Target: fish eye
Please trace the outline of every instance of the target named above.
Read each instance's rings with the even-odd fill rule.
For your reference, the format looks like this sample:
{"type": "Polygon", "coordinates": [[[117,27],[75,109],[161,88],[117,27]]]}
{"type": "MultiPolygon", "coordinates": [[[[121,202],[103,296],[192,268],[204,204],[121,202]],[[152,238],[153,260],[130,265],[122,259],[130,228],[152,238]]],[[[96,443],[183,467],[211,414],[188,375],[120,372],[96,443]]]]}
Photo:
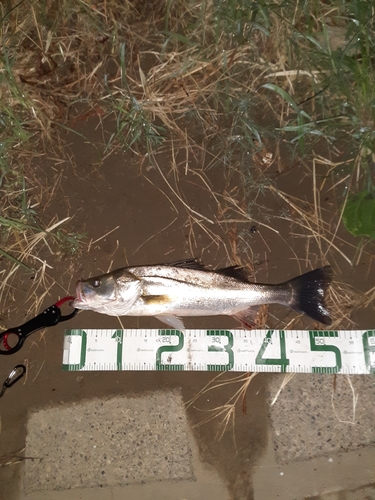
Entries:
{"type": "Polygon", "coordinates": [[[92,284],[94,288],[95,287],[96,288],[100,286],[101,284],[101,280],[97,279],[95,279],[92,284]]]}

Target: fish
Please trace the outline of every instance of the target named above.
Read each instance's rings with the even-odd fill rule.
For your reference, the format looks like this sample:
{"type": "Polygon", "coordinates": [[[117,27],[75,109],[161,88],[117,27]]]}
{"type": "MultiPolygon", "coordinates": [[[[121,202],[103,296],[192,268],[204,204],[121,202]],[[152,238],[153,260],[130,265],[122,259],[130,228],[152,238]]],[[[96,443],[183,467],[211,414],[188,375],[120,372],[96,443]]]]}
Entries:
{"type": "Polygon", "coordinates": [[[329,325],[331,321],[325,302],[326,291],[332,279],[332,268],[327,265],[311,271],[279,284],[265,284],[252,282],[245,268],[238,266],[232,266],[214,270],[206,267],[197,259],[188,259],[168,264],[161,264],[146,266],[125,267],[99,276],[78,280],[76,286],[76,297],[72,305],[77,309],[93,311],[112,316],[153,316],[170,327],[180,330],[185,328],[182,318],[190,316],[206,316],[227,315],[236,318],[246,328],[253,328],[259,306],[266,304],[282,304],[325,325],[329,325]]]}

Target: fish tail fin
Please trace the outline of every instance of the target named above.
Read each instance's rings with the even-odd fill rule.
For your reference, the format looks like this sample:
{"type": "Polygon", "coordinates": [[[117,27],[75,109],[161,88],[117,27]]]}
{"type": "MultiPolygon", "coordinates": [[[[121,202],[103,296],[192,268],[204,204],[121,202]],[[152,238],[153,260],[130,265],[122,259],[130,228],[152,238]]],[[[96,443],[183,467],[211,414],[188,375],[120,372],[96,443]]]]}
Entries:
{"type": "Polygon", "coordinates": [[[314,319],[324,324],[329,325],[332,321],[325,304],[325,293],[332,279],[332,270],[330,266],[324,266],[292,279],[285,283],[293,289],[293,299],[291,306],[294,310],[301,312],[314,319]]]}

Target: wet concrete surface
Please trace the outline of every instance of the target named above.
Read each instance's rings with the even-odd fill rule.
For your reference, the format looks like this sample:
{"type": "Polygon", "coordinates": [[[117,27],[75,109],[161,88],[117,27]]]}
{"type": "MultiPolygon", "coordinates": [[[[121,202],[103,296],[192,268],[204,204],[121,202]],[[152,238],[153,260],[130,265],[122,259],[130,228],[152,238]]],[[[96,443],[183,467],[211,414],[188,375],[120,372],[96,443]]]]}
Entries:
{"type": "MultiPolygon", "coordinates": [[[[30,498],[70,499],[79,498],[123,498],[123,488],[128,488],[125,498],[229,498],[237,500],[301,499],[310,496],[357,489],[375,481],[375,470],[370,465],[373,458],[373,377],[364,377],[353,383],[360,393],[358,423],[338,423],[331,402],[333,376],[298,376],[284,389],[275,405],[269,406],[280,383],[280,375],[258,375],[250,385],[246,399],[247,412],[240,404],[221,440],[216,439],[221,430],[220,418],[199,426],[211,409],[227,403],[237,385],[225,385],[206,394],[185,412],[183,406],[214,378],[210,373],[61,372],[64,324],[31,337],[19,353],[1,360],[1,374],[5,377],[16,363],[25,362],[28,368],[27,378],[9,391],[0,402],[1,422],[0,455],[9,455],[27,445],[26,460],[0,468],[1,500],[19,500],[23,494],[30,498]],[[138,481],[147,483],[126,486],[115,481],[106,484],[91,476],[94,470],[75,460],[76,449],[87,445],[93,428],[103,455],[112,438],[105,439],[110,429],[122,427],[115,409],[97,415],[90,413],[88,435],[81,430],[74,436],[75,422],[94,406],[110,400],[132,401],[127,407],[137,413],[139,421],[126,445],[132,448],[130,459],[116,451],[109,459],[124,471],[136,454],[138,429],[146,429],[155,410],[162,415],[159,405],[167,397],[173,397],[165,412],[175,407],[174,416],[180,415],[183,421],[183,438],[177,432],[180,426],[160,427],[158,439],[163,445],[161,477],[147,475],[143,460],[137,472],[138,481]],[[171,459],[182,446],[186,452],[177,476],[173,476],[175,461],[171,459]],[[64,451],[64,465],[56,453],[61,446],[63,428],[69,437],[69,450],[64,451]],[[37,414],[52,420],[44,433],[38,426],[37,414]],[[41,480],[53,470],[53,491],[41,480]],[[53,412],[66,417],[61,425],[53,412]],[[144,410],[137,409],[136,400],[144,410]]],[[[89,251],[68,268],[64,257],[48,272],[55,282],[44,302],[45,308],[67,292],[73,293],[76,279],[127,265],[174,261],[194,255],[217,267],[234,262],[237,247],[243,258],[254,257],[256,280],[266,282],[281,282],[318,263],[318,252],[311,249],[310,260],[305,263],[305,243],[289,237],[290,228],[281,220],[278,234],[262,226],[254,235],[240,227],[220,224],[222,209],[201,180],[206,174],[213,191],[220,194],[230,192],[241,198],[240,177],[226,175],[225,171],[203,172],[204,162],[195,166],[199,175],[188,171],[174,184],[173,173],[168,177],[194,213],[188,210],[170,190],[158,172],[146,162],[141,166],[131,155],[113,154],[101,163],[94,146],[73,135],[69,140],[76,167],[62,163],[63,174],[58,190],[59,196],[45,207],[45,220],[72,215],[70,230],[86,233],[93,242],[89,251]],[[249,245],[233,247],[235,235],[247,238],[249,245]]],[[[83,311],[69,323],[69,328],[111,328],[119,326],[118,319],[83,311]]],[[[188,318],[185,323],[187,328],[230,328],[238,325],[232,318],[188,318]]],[[[374,285],[371,273],[354,271],[340,262],[341,278],[365,290],[374,285]]],[[[156,318],[121,318],[124,328],[159,327],[156,318]]],[[[280,327],[295,316],[294,312],[272,308],[269,323],[280,327]]],[[[349,415],[353,406],[352,392],[345,388],[339,403],[341,415],[349,415]]],[[[374,310],[358,313],[358,328],[374,328],[374,310]]],[[[26,307],[17,308],[17,316],[8,317],[6,328],[26,320],[26,307]]],[[[102,141],[101,128],[81,126],[93,143],[102,141]]],[[[22,303],[30,287],[26,277],[14,295],[22,303]]],[[[170,157],[163,153],[157,158],[166,173],[170,170],[170,157]]],[[[51,175],[53,162],[46,160],[42,167],[46,177],[51,175]]],[[[261,200],[273,210],[281,210],[276,200],[261,200]]],[[[338,377],[337,387],[343,388],[347,382],[338,377]]],[[[286,189],[287,181],[282,177],[279,187],[286,189]]],[[[49,258],[45,249],[40,251],[40,258],[49,258]]],[[[308,320],[302,320],[301,325],[312,325],[308,320]]],[[[227,219],[235,217],[228,209],[227,219]]]]}
{"type": "MultiPolygon", "coordinates": [[[[280,398],[271,409],[270,416],[274,433],[274,445],[277,462],[281,464],[307,460],[313,457],[327,456],[370,445],[375,445],[375,437],[373,429],[374,412],[371,408],[369,402],[375,400],[375,384],[372,376],[342,376],[313,374],[305,375],[297,374],[284,389],[280,398]],[[291,423],[285,427],[286,420],[291,423]],[[298,407],[298,416],[295,412],[298,407]]],[[[272,380],[268,387],[270,393],[276,394],[282,382],[283,375],[279,375],[272,380]]]]}
{"type": "Polygon", "coordinates": [[[32,414],[29,419],[25,454],[36,458],[25,462],[24,490],[30,492],[48,490],[60,490],[85,487],[90,488],[162,481],[194,480],[191,451],[188,440],[188,427],[181,395],[174,391],[161,391],[139,398],[119,397],[108,399],[99,399],[41,410],[32,414]],[[51,449],[51,442],[56,445],[51,449]]]}
{"type": "Polygon", "coordinates": [[[280,466],[275,460],[274,453],[271,446],[253,471],[254,500],[263,500],[267,498],[281,500],[289,500],[326,499],[345,500],[351,498],[366,500],[365,491],[370,495],[369,499],[373,498],[375,491],[373,483],[375,452],[374,447],[368,447],[360,450],[343,453],[332,454],[319,458],[313,458],[303,461],[297,461],[280,466]]]}

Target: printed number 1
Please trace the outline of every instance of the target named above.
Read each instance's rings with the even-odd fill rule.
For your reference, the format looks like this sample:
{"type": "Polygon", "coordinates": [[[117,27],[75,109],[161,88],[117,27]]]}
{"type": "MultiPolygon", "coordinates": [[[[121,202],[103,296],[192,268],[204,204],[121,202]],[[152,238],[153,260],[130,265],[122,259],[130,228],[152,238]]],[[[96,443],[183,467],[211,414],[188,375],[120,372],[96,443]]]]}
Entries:
{"type": "Polygon", "coordinates": [[[124,331],[122,330],[117,330],[112,336],[111,338],[116,339],[117,345],[117,351],[116,355],[117,359],[117,370],[122,370],[122,357],[123,343],[123,339],[124,331]]]}
{"type": "Polygon", "coordinates": [[[279,331],[280,353],[280,358],[264,358],[263,356],[267,347],[271,342],[271,338],[273,334],[274,330],[269,330],[256,357],[255,363],[259,365],[279,365],[281,368],[281,372],[286,372],[286,368],[291,362],[286,358],[285,331],[279,331]]]}

